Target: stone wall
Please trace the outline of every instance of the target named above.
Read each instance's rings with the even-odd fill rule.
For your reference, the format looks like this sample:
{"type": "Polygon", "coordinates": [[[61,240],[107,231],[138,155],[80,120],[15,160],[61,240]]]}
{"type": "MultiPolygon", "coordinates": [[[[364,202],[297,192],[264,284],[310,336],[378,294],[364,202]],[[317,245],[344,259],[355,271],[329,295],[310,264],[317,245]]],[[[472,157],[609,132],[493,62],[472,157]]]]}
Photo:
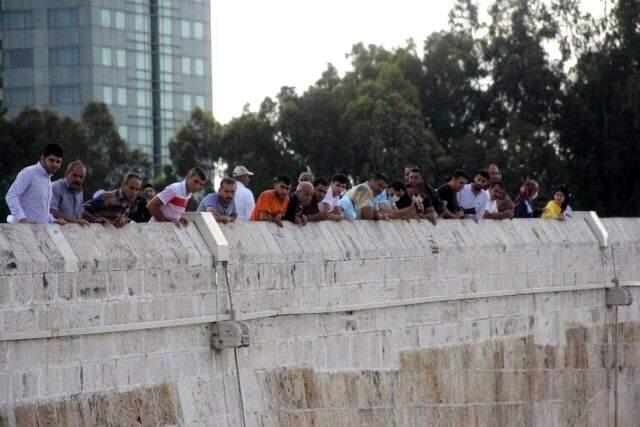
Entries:
{"type": "Polygon", "coordinates": [[[71,226],[1,225],[0,233],[0,425],[171,424],[198,425],[289,425],[489,424],[586,425],[631,425],[640,415],[640,252],[640,219],[603,219],[610,243],[603,248],[585,215],[569,221],[440,221],[436,227],[424,221],[318,223],[303,227],[250,222],[221,226],[229,250],[212,249],[212,241],[225,245],[202,221],[183,229],[167,224],[136,224],[121,230],[71,226]],[[252,344],[246,349],[215,351],[209,347],[210,323],[227,318],[231,305],[250,327],[252,344]],[[631,290],[635,302],[629,307],[606,308],[605,291],[614,279],[631,290]]]}

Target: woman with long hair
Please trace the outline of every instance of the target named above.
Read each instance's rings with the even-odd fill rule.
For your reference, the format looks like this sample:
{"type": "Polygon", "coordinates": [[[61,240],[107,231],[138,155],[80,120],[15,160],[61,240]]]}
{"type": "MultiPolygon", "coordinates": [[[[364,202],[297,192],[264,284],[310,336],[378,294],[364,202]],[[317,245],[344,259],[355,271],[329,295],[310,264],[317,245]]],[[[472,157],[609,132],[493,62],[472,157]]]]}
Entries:
{"type": "Polygon", "coordinates": [[[569,201],[569,193],[567,187],[558,187],[554,192],[553,199],[547,203],[543,211],[541,218],[546,219],[552,219],[565,220],[565,211],[568,205],[569,201]]]}
{"type": "Polygon", "coordinates": [[[521,186],[518,194],[514,202],[515,206],[514,215],[515,218],[534,218],[534,213],[533,200],[536,198],[539,190],[539,186],[537,182],[533,180],[526,180],[521,186]]]}
{"type": "Polygon", "coordinates": [[[370,188],[367,184],[359,184],[354,187],[345,194],[339,201],[339,205],[344,215],[345,219],[352,220],[361,219],[361,209],[367,206],[373,206],[373,194],[370,188]]]}

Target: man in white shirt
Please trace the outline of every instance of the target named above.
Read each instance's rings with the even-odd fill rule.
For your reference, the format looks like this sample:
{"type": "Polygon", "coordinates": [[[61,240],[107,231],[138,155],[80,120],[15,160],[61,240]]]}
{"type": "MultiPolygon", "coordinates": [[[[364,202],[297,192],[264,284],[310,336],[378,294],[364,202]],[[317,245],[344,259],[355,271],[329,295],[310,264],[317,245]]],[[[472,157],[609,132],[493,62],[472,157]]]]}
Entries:
{"type": "MultiPolygon", "coordinates": [[[[67,222],[62,218],[54,218],[50,212],[50,204],[52,197],[52,185],[50,179],[53,174],[58,171],[62,163],[63,151],[62,147],[55,143],[50,143],[44,148],[39,162],[20,171],[7,193],[5,199],[11,212],[10,222],[23,223],[38,223],[42,224],[53,223],[64,224],[67,222]]],[[[10,156],[11,152],[4,155],[10,156]]]]}
{"type": "Polygon", "coordinates": [[[331,212],[340,213],[340,208],[338,204],[342,194],[345,190],[348,182],[348,178],[342,174],[337,174],[332,177],[331,183],[324,198],[320,204],[319,207],[320,212],[331,212]]]}
{"type": "Polygon", "coordinates": [[[483,170],[478,173],[473,182],[465,185],[461,191],[457,193],[457,198],[459,206],[464,210],[465,215],[472,217],[476,219],[483,218],[484,211],[486,210],[489,199],[489,195],[487,191],[483,189],[488,183],[490,178],[488,172],[483,170]]]}
{"type": "Polygon", "coordinates": [[[250,180],[250,176],[254,175],[245,166],[236,166],[234,169],[232,174],[237,186],[234,201],[237,213],[237,219],[241,221],[249,221],[252,212],[255,205],[255,200],[252,192],[247,187],[250,180]]]}
{"type": "Polygon", "coordinates": [[[505,200],[505,192],[503,183],[499,180],[492,180],[489,186],[488,192],[490,197],[487,203],[486,209],[481,218],[488,219],[500,220],[505,219],[513,219],[514,213],[513,204],[509,201],[505,200]]]}

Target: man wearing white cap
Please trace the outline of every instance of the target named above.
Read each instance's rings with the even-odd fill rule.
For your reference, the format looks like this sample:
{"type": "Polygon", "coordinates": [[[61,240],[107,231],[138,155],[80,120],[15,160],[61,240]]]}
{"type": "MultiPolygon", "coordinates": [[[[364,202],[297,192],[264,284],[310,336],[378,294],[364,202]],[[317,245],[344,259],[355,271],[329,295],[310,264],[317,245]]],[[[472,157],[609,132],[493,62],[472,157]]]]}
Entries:
{"type": "Polygon", "coordinates": [[[233,171],[233,177],[237,185],[235,197],[235,203],[237,214],[237,219],[243,221],[249,221],[253,209],[255,204],[255,200],[252,192],[246,187],[248,184],[253,173],[243,166],[236,166],[233,171]]]}

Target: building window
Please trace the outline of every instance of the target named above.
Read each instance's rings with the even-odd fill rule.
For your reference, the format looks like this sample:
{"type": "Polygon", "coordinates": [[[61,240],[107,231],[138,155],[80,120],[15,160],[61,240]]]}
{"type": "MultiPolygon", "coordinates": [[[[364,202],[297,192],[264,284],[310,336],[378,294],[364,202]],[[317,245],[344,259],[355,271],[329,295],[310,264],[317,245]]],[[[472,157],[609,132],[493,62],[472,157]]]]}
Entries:
{"type": "Polygon", "coordinates": [[[185,38],[189,38],[190,36],[191,31],[190,27],[190,21],[186,20],[181,20],[181,37],[185,38]]]}
{"type": "Polygon", "coordinates": [[[2,11],[2,30],[28,29],[32,28],[32,15],[30,11],[2,11]]]}
{"type": "Polygon", "coordinates": [[[163,35],[171,35],[172,33],[172,22],[170,18],[160,18],[160,34],[163,35]]]}
{"type": "Polygon", "coordinates": [[[126,51],[123,49],[117,49],[116,52],[116,66],[121,68],[125,68],[126,66],[126,51]]]}
{"type": "Polygon", "coordinates": [[[50,98],[51,104],[57,105],[72,104],[80,102],[80,90],[79,86],[51,86],[50,89],[50,98]]]}
{"type": "Polygon", "coordinates": [[[34,94],[32,88],[26,87],[28,88],[4,88],[4,98],[6,105],[13,106],[25,106],[34,104],[34,94]]]}
{"type": "Polygon", "coordinates": [[[10,49],[3,52],[4,68],[33,68],[33,49],[10,49]]]}
{"type": "Polygon", "coordinates": [[[160,71],[166,73],[171,73],[172,71],[172,56],[166,55],[161,55],[160,58],[160,71]]]}
{"type": "Polygon", "coordinates": [[[108,105],[113,105],[113,88],[109,86],[103,86],[103,94],[102,98],[104,103],[108,105]]]}
{"type": "Polygon", "coordinates": [[[118,132],[121,138],[125,140],[125,142],[128,138],[128,127],[124,125],[119,125],[118,128],[118,132]]]}
{"type": "Polygon", "coordinates": [[[194,22],[194,38],[197,39],[202,40],[204,37],[204,27],[202,22],[194,22]]]}
{"type": "Polygon", "coordinates": [[[64,66],[79,65],[80,61],[80,53],[78,47],[64,47],[60,48],[53,48],[49,49],[49,64],[52,66],[64,66]]]}
{"type": "Polygon", "coordinates": [[[111,48],[104,48],[104,46],[101,50],[102,61],[102,65],[104,66],[108,66],[108,67],[112,66],[112,53],[111,48]]]}
{"type": "Polygon", "coordinates": [[[191,112],[192,108],[192,98],[190,94],[183,94],[183,97],[182,110],[186,112],[191,112]]]}
{"type": "Polygon", "coordinates": [[[48,12],[48,25],[53,28],[60,27],[72,27],[78,25],[78,9],[50,9],[48,12]]]}
{"type": "Polygon", "coordinates": [[[173,101],[173,93],[169,92],[162,92],[161,95],[161,108],[164,109],[168,109],[170,110],[174,108],[173,101]]]}
{"type": "Polygon", "coordinates": [[[147,33],[149,32],[149,21],[146,15],[135,14],[135,31],[147,33]]]}
{"type": "Polygon", "coordinates": [[[203,76],[205,75],[204,70],[204,60],[197,57],[194,61],[194,71],[196,76],[203,76]]]}
{"type": "Polygon", "coordinates": [[[122,87],[118,87],[117,90],[117,97],[116,101],[118,106],[126,106],[127,104],[127,88],[122,87]]]}
{"type": "Polygon", "coordinates": [[[183,57],[182,60],[182,74],[189,75],[191,74],[191,59],[188,57],[183,57]]]}
{"type": "Polygon", "coordinates": [[[111,11],[107,9],[101,9],[100,12],[100,24],[102,27],[109,28],[111,27],[111,11]]]}
{"type": "Polygon", "coordinates": [[[137,52],[136,55],[136,69],[140,70],[147,71],[150,69],[150,59],[149,55],[143,52],[137,52]]]}
{"type": "Polygon", "coordinates": [[[195,99],[195,103],[200,109],[204,110],[205,108],[205,100],[204,96],[200,95],[196,95],[195,99]]]}
{"type": "Polygon", "coordinates": [[[116,29],[123,30],[125,30],[126,26],[126,20],[125,13],[121,11],[116,11],[115,14],[115,25],[116,29]]]}
{"type": "Polygon", "coordinates": [[[150,129],[142,127],[138,127],[138,144],[144,147],[145,146],[150,146],[152,143],[151,138],[151,134],[150,129]]]}
{"type": "Polygon", "coordinates": [[[136,96],[136,106],[142,108],[149,108],[150,106],[150,102],[149,97],[150,93],[148,91],[144,91],[138,90],[136,96]]]}

